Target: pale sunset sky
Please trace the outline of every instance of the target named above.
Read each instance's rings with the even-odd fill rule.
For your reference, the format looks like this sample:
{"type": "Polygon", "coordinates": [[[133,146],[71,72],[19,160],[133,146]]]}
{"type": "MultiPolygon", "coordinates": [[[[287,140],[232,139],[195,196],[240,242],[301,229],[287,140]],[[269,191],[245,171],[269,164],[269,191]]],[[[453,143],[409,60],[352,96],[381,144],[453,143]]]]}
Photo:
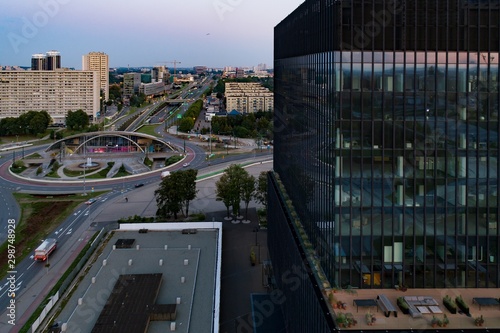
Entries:
{"type": "Polygon", "coordinates": [[[62,67],[81,69],[81,56],[93,50],[109,54],[110,67],[129,67],[152,66],[175,60],[180,61],[179,67],[190,67],[201,65],[210,67],[239,66],[253,66],[263,62],[272,68],[273,56],[273,28],[305,0],[99,0],[3,0],[0,15],[0,66],[30,66],[31,55],[57,49],[61,54],[62,67]]]}

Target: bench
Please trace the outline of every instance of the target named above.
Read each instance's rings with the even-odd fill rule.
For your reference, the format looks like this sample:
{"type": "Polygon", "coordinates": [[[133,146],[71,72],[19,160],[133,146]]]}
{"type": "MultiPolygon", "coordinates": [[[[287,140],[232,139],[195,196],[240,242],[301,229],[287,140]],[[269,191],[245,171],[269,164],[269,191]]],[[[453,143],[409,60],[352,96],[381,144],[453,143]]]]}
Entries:
{"type": "Polygon", "coordinates": [[[409,315],[413,316],[411,317],[413,318],[422,317],[422,313],[414,306],[411,303],[409,306],[409,315]]]}
{"type": "Polygon", "coordinates": [[[391,311],[394,315],[394,317],[397,317],[397,309],[385,295],[382,294],[377,296],[377,303],[386,317],[390,317],[391,311]]]}

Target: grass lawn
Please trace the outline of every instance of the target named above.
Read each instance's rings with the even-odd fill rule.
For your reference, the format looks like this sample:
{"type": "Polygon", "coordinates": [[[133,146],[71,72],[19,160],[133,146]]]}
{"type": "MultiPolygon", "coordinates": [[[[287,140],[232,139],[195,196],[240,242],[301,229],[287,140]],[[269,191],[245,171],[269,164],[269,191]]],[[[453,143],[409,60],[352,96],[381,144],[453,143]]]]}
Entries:
{"type": "Polygon", "coordinates": [[[144,125],[146,126],[142,126],[139,130],[138,128],[137,132],[140,133],[146,134],[158,137],[160,137],[160,135],[154,131],[159,126],[157,125],[144,125]]]}
{"type": "Polygon", "coordinates": [[[15,251],[16,264],[18,263],[31,253],[62,221],[74,211],[76,207],[90,198],[100,196],[105,192],[96,192],[87,196],[83,196],[75,194],[71,195],[50,196],[42,195],[36,195],[17,193],[13,193],[21,208],[21,217],[17,224],[15,231],[15,240],[13,244],[6,242],[0,246],[0,278],[4,277],[8,269],[8,244],[15,246],[15,251]]]}

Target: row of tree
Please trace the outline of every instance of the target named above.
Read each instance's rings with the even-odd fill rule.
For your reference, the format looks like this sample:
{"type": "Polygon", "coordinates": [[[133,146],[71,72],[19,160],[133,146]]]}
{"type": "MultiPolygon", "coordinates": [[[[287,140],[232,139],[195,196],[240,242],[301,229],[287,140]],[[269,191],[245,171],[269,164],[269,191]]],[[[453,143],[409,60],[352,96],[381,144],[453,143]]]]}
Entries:
{"type": "MultiPolygon", "coordinates": [[[[212,133],[217,134],[233,134],[238,137],[243,138],[251,138],[264,137],[273,140],[273,124],[272,120],[273,114],[272,112],[266,112],[260,111],[255,113],[250,113],[236,116],[220,117],[214,116],[211,121],[212,133]]],[[[201,130],[203,134],[210,129],[205,128],[201,130]]]]}
{"type": "MultiPolygon", "coordinates": [[[[45,134],[49,126],[52,122],[52,118],[47,111],[29,111],[22,114],[18,117],[9,117],[0,119],[0,136],[27,135],[34,135],[45,134]]],[[[88,114],[81,109],[76,111],[68,111],[65,120],[67,128],[73,130],[83,130],[89,127],[90,120],[88,114]]]]}
{"type": "Polygon", "coordinates": [[[187,132],[194,128],[195,121],[199,116],[203,107],[203,101],[200,99],[191,104],[190,107],[186,111],[183,116],[179,121],[179,130],[185,132],[187,132]]]}
{"type": "Polygon", "coordinates": [[[45,133],[48,127],[52,120],[50,116],[47,111],[29,111],[24,113],[18,117],[9,117],[0,119],[0,136],[27,135],[36,135],[45,133]]]}
{"type": "Polygon", "coordinates": [[[245,205],[245,215],[247,218],[249,202],[254,199],[267,207],[267,179],[266,172],[262,172],[257,179],[240,166],[234,164],[230,166],[216,183],[216,200],[223,202],[226,207],[228,216],[230,216],[230,208],[232,208],[232,213],[236,216],[240,215],[241,209],[241,202],[243,201],[245,205]]]}
{"type": "MultiPolygon", "coordinates": [[[[223,202],[227,209],[228,217],[230,213],[231,206],[233,214],[240,215],[241,203],[243,201],[245,205],[245,215],[247,215],[249,202],[254,199],[267,207],[267,176],[266,172],[262,172],[257,179],[239,165],[230,165],[216,184],[216,200],[223,202]]],[[[162,180],[158,188],[155,192],[155,196],[158,208],[157,213],[157,218],[178,218],[178,214],[182,213],[185,217],[189,216],[189,205],[191,201],[195,199],[197,194],[196,185],[197,170],[192,169],[174,171],[162,180]]]]}

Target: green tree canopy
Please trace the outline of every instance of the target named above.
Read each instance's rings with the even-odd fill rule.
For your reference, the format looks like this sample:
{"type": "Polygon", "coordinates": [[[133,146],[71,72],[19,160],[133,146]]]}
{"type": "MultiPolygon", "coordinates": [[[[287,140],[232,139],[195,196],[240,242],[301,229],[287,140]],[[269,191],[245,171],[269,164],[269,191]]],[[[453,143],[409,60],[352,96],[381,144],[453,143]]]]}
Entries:
{"type": "Polygon", "coordinates": [[[222,201],[224,204],[226,208],[228,218],[230,215],[230,207],[233,200],[230,196],[230,178],[228,174],[224,173],[216,183],[216,200],[218,201],[222,201]]]}
{"type": "Polygon", "coordinates": [[[259,175],[258,179],[257,180],[257,185],[256,190],[254,196],[255,199],[260,203],[267,209],[268,195],[267,196],[268,190],[267,173],[266,171],[262,171],[259,175]]]}
{"type": "Polygon", "coordinates": [[[79,110],[72,112],[74,111],[68,111],[66,117],[66,125],[68,129],[75,130],[81,130],[88,126],[89,124],[89,116],[83,110],[79,109],[79,110]]]}
{"type": "Polygon", "coordinates": [[[189,210],[189,204],[196,196],[197,191],[196,188],[196,182],[197,170],[193,169],[189,169],[187,170],[181,170],[173,172],[168,176],[164,178],[160,184],[159,188],[155,191],[155,195],[158,208],[157,215],[160,217],[166,217],[172,215],[177,219],[178,213],[181,212],[183,207],[185,208],[185,216],[188,216],[189,210]]]}
{"type": "Polygon", "coordinates": [[[245,204],[245,218],[248,219],[248,207],[250,202],[254,197],[256,185],[256,182],[255,177],[246,173],[246,174],[241,181],[241,195],[242,199],[245,204]]]}
{"type": "Polygon", "coordinates": [[[233,164],[226,169],[224,174],[219,180],[216,184],[216,200],[223,201],[226,206],[228,210],[228,217],[229,215],[229,206],[232,206],[233,214],[238,215],[240,211],[240,205],[243,195],[243,187],[244,179],[248,177],[248,172],[240,166],[233,164]]]}

